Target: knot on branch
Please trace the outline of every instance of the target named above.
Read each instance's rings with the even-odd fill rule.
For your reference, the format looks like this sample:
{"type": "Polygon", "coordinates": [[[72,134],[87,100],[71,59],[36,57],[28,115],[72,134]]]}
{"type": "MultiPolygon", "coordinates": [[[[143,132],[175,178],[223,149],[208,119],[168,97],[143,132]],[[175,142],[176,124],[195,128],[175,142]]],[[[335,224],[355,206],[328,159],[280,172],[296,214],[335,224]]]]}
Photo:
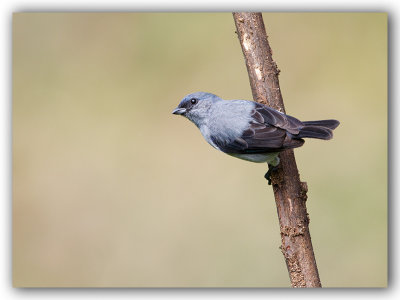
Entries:
{"type": "Polygon", "coordinates": [[[308,198],[307,194],[308,190],[308,187],[307,182],[300,182],[300,188],[298,194],[296,198],[303,202],[304,203],[306,202],[308,198]]]}
{"type": "Polygon", "coordinates": [[[300,182],[301,190],[302,194],[306,194],[308,191],[308,187],[307,182],[300,182]]]}
{"type": "Polygon", "coordinates": [[[291,238],[301,235],[303,235],[305,231],[304,227],[300,225],[300,227],[298,224],[298,227],[285,226],[281,226],[281,235],[290,237],[291,238]]]}
{"type": "MultiPolygon", "coordinates": [[[[272,61],[274,73],[277,77],[280,73],[281,72],[277,65],[278,64],[274,61],[272,61]]],[[[272,50],[271,53],[272,55],[272,50]]]]}
{"type": "Polygon", "coordinates": [[[295,237],[299,236],[303,236],[308,230],[309,220],[308,214],[307,214],[305,219],[303,220],[298,220],[296,226],[292,226],[284,225],[286,226],[281,225],[280,227],[281,237],[289,237],[292,242],[294,242],[295,237]]]}

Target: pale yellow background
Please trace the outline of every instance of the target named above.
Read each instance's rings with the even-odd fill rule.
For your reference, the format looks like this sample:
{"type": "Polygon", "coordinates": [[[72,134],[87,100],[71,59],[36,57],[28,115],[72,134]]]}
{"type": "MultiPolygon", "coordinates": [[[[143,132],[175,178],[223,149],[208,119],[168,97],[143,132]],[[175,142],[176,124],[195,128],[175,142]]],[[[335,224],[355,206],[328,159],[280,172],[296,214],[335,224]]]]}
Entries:
{"type": "MultiPolygon", "coordinates": [[[[242,161],[225,155],[207,145],[195,125],[170,113],[187,93],[206,90],[227,99],[252,99],[245,66],[231,13],[16,13],[13,17],[13,282],[15,286],[86,287],[290,287],[285,262],[279,249],[280,241],[279,228],[273,194],[263,177],[268,166],[242,161]]],[[[387,285],[387,15],[382,13],[272,13],[263,15],[274,57],[281,72],[280,81],[287,112],[303,120],[335,118],[342,122],[331,141],[310,140],[295,152],[302,180],[309,182],[308,207],[311,219],[310,227],[322,284],[327,287],[381,287],[387,285]]]]}

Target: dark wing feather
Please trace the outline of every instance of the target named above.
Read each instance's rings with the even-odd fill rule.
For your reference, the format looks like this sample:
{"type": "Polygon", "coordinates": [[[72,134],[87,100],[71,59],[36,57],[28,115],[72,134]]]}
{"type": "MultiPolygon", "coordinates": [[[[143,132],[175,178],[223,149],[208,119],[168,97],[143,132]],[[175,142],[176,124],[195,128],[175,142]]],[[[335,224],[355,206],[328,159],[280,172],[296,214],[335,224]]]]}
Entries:
{"type": "Polygon", "coordinates": [[[291,139],[290,135],[287,135],[285,130],[268,125],[263,125],[263,127],[252,125],[254,124],[249,124],[249,128],[245,130],[241,137],[237,138],[231,142],[222,142],[213,137],[211,137],[214,144],[221,150],[226,153],[245,154],[266,153],[277,152],[291,148],[300,147],[305,141],[301,139],[291,139]]]}
{"type": "Polygon", "coordinates": [[[290,133],[295,135],[299,133],[300,129],[305,125],[301,121],[293,117],[283,114],[278,111],[261,104],[256,103],[255,111],[252,116],[260,123],[267,124],[283,129],[290,133]]]}
{"type": "Polygon", "coordinates": [[[252,112],[251,117],[252,119],[249,123],[249,127],[245,130],[241,136],[230,142],[220,141],[213,137],[211,137],[214,144],[221,150],[226,153],[245,154],[265,153],[278,152],[287,149],[299,147],[304,144],[304,140],[300,138],[291,138],[298,133],[304,125],[302,122],[295,118],[279,113],[279,112],[261,104],[255,103],[255,108],[252,112]]]}

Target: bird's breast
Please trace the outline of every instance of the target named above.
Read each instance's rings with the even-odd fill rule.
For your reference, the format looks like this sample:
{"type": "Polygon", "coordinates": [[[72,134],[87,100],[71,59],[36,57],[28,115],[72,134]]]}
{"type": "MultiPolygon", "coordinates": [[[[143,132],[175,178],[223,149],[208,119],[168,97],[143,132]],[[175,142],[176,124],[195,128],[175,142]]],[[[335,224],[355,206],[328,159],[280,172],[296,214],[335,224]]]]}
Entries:
{"type": "Polygon", "coordinates": [[[199,127],[199,129],[204,138],[210,145],[219,150],[221,150],[213,141],[211,137],[211,132],[208,126],[203,125],[199,127]]]}

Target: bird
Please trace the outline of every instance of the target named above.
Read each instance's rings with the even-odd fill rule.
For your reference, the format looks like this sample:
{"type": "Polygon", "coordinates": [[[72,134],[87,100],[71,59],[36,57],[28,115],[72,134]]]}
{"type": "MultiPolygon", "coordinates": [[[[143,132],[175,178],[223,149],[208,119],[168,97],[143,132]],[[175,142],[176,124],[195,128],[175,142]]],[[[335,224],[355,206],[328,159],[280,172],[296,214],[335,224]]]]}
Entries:
{"type": "Polygon", "coordinates": [[[271,186],[271,173],[277,169],[279,163],[279,153],[285,150],[301,147],[304,143],[304,138],[309,138],[329,140],[333,137],[333,130],[341,123],[333,119],[310,121],[301,121],[296,118],[257,102],[248,100],[224,100],[216,95],[208,92],[195,92],[185,96],[171,113],[185,117],[195,124],[199,129],[205,140],[213,147],[231,156],[244,160],[257,163],[268,163],[268,171],[264,176],[271,186]]]}

